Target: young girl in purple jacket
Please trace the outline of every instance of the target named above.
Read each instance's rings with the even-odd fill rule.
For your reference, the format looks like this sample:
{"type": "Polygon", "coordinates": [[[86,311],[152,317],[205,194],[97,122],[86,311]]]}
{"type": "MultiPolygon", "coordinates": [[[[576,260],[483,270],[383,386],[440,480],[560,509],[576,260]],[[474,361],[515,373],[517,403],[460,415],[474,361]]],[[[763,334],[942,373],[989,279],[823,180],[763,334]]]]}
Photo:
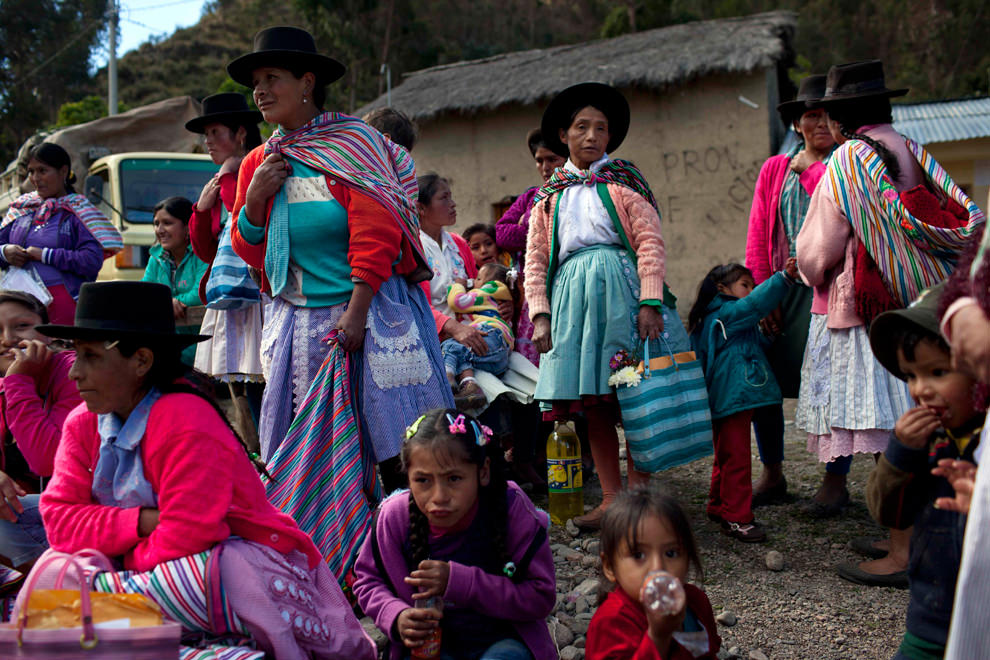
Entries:
{"type": "Polygon", "coordinates": [[[432,657],[489,660],[555,659],[557,654],[544,620],[555,604],[555,581],[552,555],[548,543],[546,514],[538,511],[514,482],[505,482],[496,466],[498,443],[491,443],[491,430],[457,410],[431,410],[409,427],[401,452],[402,465],[409,478],[410,490],[398,492],[382,503],[372,532],[367,538],[356,563],[354,592],[363,611],[390,637],[392,660],[408,657],[413,650],[435,639],[436,629],[440,630],[440,654],[432,657]]]}

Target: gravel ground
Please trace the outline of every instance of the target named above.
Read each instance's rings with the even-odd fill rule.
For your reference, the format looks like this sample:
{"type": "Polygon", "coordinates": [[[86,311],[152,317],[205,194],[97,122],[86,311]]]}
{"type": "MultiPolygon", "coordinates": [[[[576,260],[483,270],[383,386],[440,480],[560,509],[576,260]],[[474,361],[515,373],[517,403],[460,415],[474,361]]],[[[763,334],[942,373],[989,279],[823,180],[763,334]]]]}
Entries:
{"type": "MultiPolygon", "coordinates": [[[[818,489],[823,468],[805,449],[804,435],[787,422],[785,440],[785,471],[794,503],[757,509],[757,518],[767,526],[768,543],[748,545],[725,537],[705,516],[705,504],[710,476],[710,458],[654,476],[654,481],[677,496],[688,510],[700,548],[705,574],[703,585],[717,615],[726,609],[738,620],[733,626],[719,625],[723,651],[719,656],[749,658],[885,659],[893,657],[904,631],[904,620],[908,597],[905,590],[856,586],[835,576],[834,564],[863,559],[847,548],[848,540],[860,535],[883,536],[883,530],[871,520],[865,505],[863,491],[874,460],[867,456],[856,456],[848,482],[853,502],[841,518],[827,521],[810,520],[799,508],[818,489]],[[783,556],[784,569],[776,573],[767,569],[766,554],[775,550],[783,556]]],[[[552,531],[558,580],[558,611],[549,623],[565,660],[583,658],[583,636],[597,600],[594,580],[601,578],[597,558],[597,538],[591,534],[574,535],[556,526],[552,531]]],[[[586,507],[601,502],[596,480],[586,488],[586,507]]],[[[794,400],[785,403],[786,418],[793,419],[794,400]]],[[[754,441],[754,477],[759,474],[760,466],[754,441]]],[[[534,494],[534,501],[545,507],[545,496],[534,494]]]]}

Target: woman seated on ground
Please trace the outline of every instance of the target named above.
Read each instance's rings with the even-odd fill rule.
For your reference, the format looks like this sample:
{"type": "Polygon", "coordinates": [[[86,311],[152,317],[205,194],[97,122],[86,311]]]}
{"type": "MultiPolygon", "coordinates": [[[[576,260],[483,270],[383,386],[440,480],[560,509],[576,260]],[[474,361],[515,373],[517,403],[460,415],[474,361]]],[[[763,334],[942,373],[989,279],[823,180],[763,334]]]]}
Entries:
{"type": "Polygon", "coordinates": [[[71,171],[70,157],[62,147],[51,143],[42,143],[31,150],[28,161],[28,177],[35,190],[20,197],[11,204],[0,227],[0,265],[30,268],[38,275],[53,298],[48,307],[49,317],[59,323],[72,323],[80,284],[95,280],[105,258],[122,249],[123,245],[120,235],[101,213],[73,189],[75,178],[71,171]]]}
{"type": "MultiPolygon", "coordinates": [[[[190,246],[189,222],[193,211],[193,203],[182,197],[170,197],[158,203],[153,210],[155,235],[158,244],[151,248],[150,258],[143,277],[143,281],[159,283],[171,287],[173,312],[179,334],[199,334],[200,323],[192,320],[189,308],[203,306],[199,291],[199,283],[209,267],[193,251],[190,246]]],[[[181,359],[186,366],[193,367],[195,359],[195,346],[191,344],[182,351],[181,359]]]]}
{"type": "Polygon", "coordinates": [[[121,560],[128,571],[115,580],[105,573],[95,579],[97,590],[146,593],[187,628],[196,618],[183,609],[190,594],[170,590],[169,584],[205,584],[206,557],[220,550],[220,591],[229,610],[222,619],[227,630],[205,630],[238,642],[250,637],[261,650],[278,658],[374,658],[374,646],[366,637],[318,550],[290,517],[278,511],[266,499],[265,490],[244,447],[213,401],[184,383],[180,351],[206,337],[175,334],[171,292],[163,284],[111,281],[82,286],[75,326],[41,325],[38,332],[75,342],[76,360],[70,372],[85,403],[68,416],[56,457],[54,477],[42,497],[41,511],[52,548],[69,553],[91,547],[121,560]],[[285,600],[286,590],[300,597],[285,600]]]}
{"type": "Polygon", "coordinates": [[[25,570],[48,546],[38,507],[39,494],[53,471],[54,458],[61,436],[62,426],[69,413],[81,403],[77,388],[67,375],[75,357],[72,352],[52,352],[48,346],[48,338],[35,331],[35,326],[49,321],[46,308],[34,297],[20,292],[0,291],[0,389],[0,432],[2,436],[2,452],[0,461],[0,558],[19,570],[25,570]]]}

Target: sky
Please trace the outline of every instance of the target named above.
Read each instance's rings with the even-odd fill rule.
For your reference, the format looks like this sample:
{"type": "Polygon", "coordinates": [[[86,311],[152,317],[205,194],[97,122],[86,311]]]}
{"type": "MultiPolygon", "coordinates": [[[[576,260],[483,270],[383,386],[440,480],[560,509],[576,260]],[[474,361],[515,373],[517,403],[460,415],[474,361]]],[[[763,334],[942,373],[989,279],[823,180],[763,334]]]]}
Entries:
{"type": "MultiPolygon", "coordinates": [[[[118,0],[120,7],[120,41],[117,49],[118,57],[136,48],[153,36],[170,35],[178,28],[191,26],[199,20],[205,0],[118,0]]],[[[94,52],[93,64],[98,68],[105,66],[108,58],[108,45],[94,52]]]]}

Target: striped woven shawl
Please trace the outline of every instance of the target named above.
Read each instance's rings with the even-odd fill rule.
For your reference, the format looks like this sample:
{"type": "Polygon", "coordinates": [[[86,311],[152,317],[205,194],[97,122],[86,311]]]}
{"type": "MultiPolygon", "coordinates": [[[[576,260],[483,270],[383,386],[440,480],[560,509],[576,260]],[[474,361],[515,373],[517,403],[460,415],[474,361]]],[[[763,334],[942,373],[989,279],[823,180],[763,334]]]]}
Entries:
{"type": "Polygon", "coordinates": [[[325,112],[304,126],[286,134],[279,126],[265,145],[265,154],[278,153],[301,162],[314,169],[336,178],[345,184],[368,195],[380,203],[398,224],[414,251],[419,268],[407,277],[413,281],[422,281],[432,276],[421,245],[418,212],[415,202],[418,192],[413,160],[406,150],[388,140],[380,133],[361,120],[341,113],[325,112]]]}
{"type": "Polygon", "coordinates": [[[544,199],[573,185],[582,184],[591,186],[599,182],[612,183],[629,188],[642,196],[659,212],[656,200],[644,176],[632,162],[621,159],[614,159],[609,161],[596,172],[584,171],[579,174],[561,167],[556,169],[550,179],[540,188],[533,202],[534,206],[544,199]]]}
{"type": "Polygon", "coordinates": [[[946,279],[953,269],[960,253],[976,228],[985,222],[985,215],[951,178],[941,166],[920,144],[905,138],[908,147],[921,166],[930,184],[963,206],[969,212],[969,222],[963,227],[952,229],[931,225],[912,215],[903,204],[882,160],[870,146],[861,140],[849,140],[836,150],[828,164],[824,184],[876,263],[883,280],[896,301],[905,306],[915,299],[923,290],[946,279]]]}
{"type": "Polygon", "coordinates": [[[57,210],[65,210],[79,218],[94,237],[102,246],[105,258],[113,255],[123,249],[123,241],[119,232],[109,220],[81,194],[73,193],[57,198],[43,199],[34,191],[21,196],[11,204],[0,226],[5,227],[26,215],[33,215],[38,220],[46,220],[57,210]]]}

